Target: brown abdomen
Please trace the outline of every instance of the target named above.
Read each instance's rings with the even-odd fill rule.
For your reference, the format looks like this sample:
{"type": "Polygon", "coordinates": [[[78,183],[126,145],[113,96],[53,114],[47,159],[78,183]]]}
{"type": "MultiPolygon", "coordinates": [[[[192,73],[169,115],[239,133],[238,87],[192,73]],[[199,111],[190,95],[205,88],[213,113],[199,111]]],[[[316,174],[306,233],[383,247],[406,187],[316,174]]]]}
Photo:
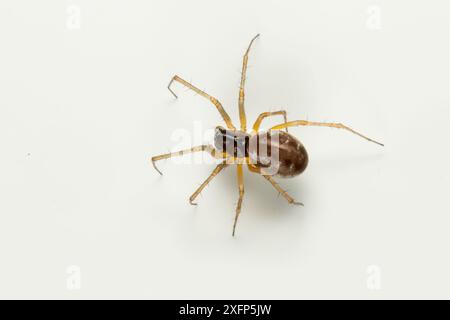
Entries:
{"type": "Polygon", "coordinates": [[[271,175],[277,175],[281,177],[293,177],[300,174],[306,169],[308,162],[308,155],[303,145],[298,139],[286,132],[277,130],[259,133],[251,137],[249,143],[249,150],[248,150],[250,159],[255,166],[260,169],[262,174],[271,175]]]}

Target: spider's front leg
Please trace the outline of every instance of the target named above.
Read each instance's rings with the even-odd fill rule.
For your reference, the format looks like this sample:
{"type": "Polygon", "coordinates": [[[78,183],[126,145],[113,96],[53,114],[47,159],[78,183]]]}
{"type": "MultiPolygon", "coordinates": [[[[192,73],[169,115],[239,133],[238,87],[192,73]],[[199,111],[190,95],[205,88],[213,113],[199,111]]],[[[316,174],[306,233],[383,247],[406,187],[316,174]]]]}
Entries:
{"type": "Polygon", "coordinates": [[[207,152],[213,157],[217,159],[222,159],[224,158],[224,154],[220,152],[217,152],[212,145],[200,145],[202,146],[191,147],[193,148],[178,151],[170,153],[154,156],[151,159],[153,165],[156,171],[158,171],[162,176],[162,173],[156,166],[155,162],[161,160],[166,159],[177,156],[181,156],[187,154],[195,152],[203,152],[201,151],[207,152]]]}
{"type": "Polygon", "coordinates": [[[171,79],[171,80],[168,86],[168,90],[176,97],[174,98],[178,98],[178,96],[171,90],[171,86],[174,81],[178,82],[202,96],[210,101],[214,104],[221,115],[224,121],[229,129],[234,130],[236,129],[233,124],[231,119],[228,114],[225,110],[220,102],[215,98],[211,96],[205,92],[196,87],[187,81],[183,79],[176,75],[171,79]]]}
{"type": "Polygon", "coordinates": [[[255,39],[259,37],[258,33],[251,41],[249,45],[243,58],[242,70],[240,86],[239,95],[239,111],[241,130],[245,132],[246,130],[246,116],[244,106],[245,95],[245,91],[244,86],[245,88],[246,75],[247,69],[248,57],[250,50],[251,47],[255,39]]]}

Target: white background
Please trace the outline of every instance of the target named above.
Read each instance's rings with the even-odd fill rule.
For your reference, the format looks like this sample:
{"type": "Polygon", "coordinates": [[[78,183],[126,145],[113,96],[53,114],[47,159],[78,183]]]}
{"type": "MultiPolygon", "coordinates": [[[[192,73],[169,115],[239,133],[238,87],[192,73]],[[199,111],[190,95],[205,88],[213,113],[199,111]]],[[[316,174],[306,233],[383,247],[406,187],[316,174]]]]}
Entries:
{"type": "MultiPolygon", "coordinates": [[[[181,1],[113,0],[33,1],[1,0],[0,9],[0,298],[368,298],[450,298],[449,254],[450,230],[449,178],[450,62],[450,6],[447,1],[368,0],[260,1],[181,1]],[[294,128],[290,131],[306,145],[311,161],[303,176],[279,182],[305,207],[290,207],[263,178],[245,172],[245,197],[235,239],[230,236],[238,194],[235,167],[228,168],[202,192],[197,208],[189,205],[187,198],[212,170],[214,164],[192,164],[168,161],[161,162],[162,177],[150,166],[149,157],[174,149],[180,141],[174,140],[174,132],[192,132],[199,123],[205,131],[223,122],[214,107],[206,100],[175,84],[180,99],[175,100],[165,87],[172,76],[178,74],[220,99],[237,124],[237,99],[242,57],[250,39],[257,33],[262,33],[251,51],[246,94],[246,107],[250,125],[260,112],[286,108],[289,118],[342,122],[386,144],[383,148],[335,128],[294,128]]],[[[279,118],[267,122],[264,127],[279,122],[279,118]]]]}

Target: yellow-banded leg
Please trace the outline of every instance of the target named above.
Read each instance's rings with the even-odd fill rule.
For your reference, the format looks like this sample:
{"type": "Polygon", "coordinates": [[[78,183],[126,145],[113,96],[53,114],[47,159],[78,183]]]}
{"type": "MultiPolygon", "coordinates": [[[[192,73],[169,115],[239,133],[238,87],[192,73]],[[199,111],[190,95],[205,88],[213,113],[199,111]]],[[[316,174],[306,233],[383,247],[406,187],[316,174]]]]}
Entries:
{"type": "Polygon", "coordinates": [[[241,210],[242,203],[244,194],[244,184],[243,165],[241,164],[237,164],[237,175],[239,194],[238,202],[237,204],[235,217],[234,222],[232,235],[234,236],[237,223],[241,210]]]}
{"type": "Polygon", "coordinates": [[[243,62],[242,69],[240,86],[239,95],[239,111],[241,130],[245,132],[246,132],[246,116],[244,106],[245,95],[245,91],[244,86],[245,88],[246,75],[248,59],[248,56],[251,46],[256,38],[260,35],[258,33],[251,41],[249,45],[243,58],[243,62]]]}
{"type": "Polygon", "coordinates": [[[269,181],[276,190],[291,204],[299,205],[303,206],[303,204],[299,202],[296,202],[287,192],[287,191],[282,188],[272,177],[267,175],[263,175],[264,178],[269,181]]]}
{"type": "Polygon", "coordinates": [[[367,140],[368,141],[375,143],[379,145],[384,146],[382,143],[376,141],[371,139],[364,135],[354,130],[347,126],[340,123],[317,122],[314,122],[303,120],[295,120],[297,121],[292,121],[272,127],[270,130],[279,130],[290,127],[297,126],[315,126],[330,127],[342,129],[346,130],[367,140]]]}
{"type": "Polygon", "coordinates": [[[200,186],[194,193],[190,196],[189,201],[191,205],[196,205],[198,204],[193,202],[195,199],[202,191],[211,180],[220,173],[222,169],[224,169],[227,165],[226,161],[225,161],[216,166],[216,167],[210,175],[200,186]]]}
{"type": "Polygon", "coordinates": [[[182,155],[191,153],[196,152],[203,152],[201,151],[207,152],[213,157],[219,159],[225,158],[226,154],[219,152],[217,152],[212,145],[203,145],[199,146],[193,147],[192,148],[179,151],[160,155],[155,156],[151,158],[152,163],[155,169],[162,175],[162,172],[156,167],[155,162],[164,159],[166,159],[177,156],[182,156],[182,155]]]}
{"type": "Polygon", "coordinates": [[[192,85],[192,84],[176,75],[171,79],[171,80],[168,86],[169,91],[176,97],[174,98],[178,98],[178,97],[170,88],[173,82],[176,81],[182,84],[188,88],[192,90],[198,94],[204,97],[210,101],[214,104],[221,115],[226,124],[229,129],[234,130],[236,129],[232,123],[231,119],[225,110],[220,102],[215,98],[211,96],[205,92],[192,85]]]}
{"type": "MultiPolygon", "coordinates": [[[[281,111],[268,112],[264,112],[260,114],[256,120],[253,125],[253,130],[254,132],[258,132],[261,124],[264,119],[268,117],[278,115],[282,115],[284,119],[284,123],[287,123],[287,114],[285,110],[279,110],[281,111]]],[[[288,130],[286,127],[286,132],[288,132],[288,130]]]]}

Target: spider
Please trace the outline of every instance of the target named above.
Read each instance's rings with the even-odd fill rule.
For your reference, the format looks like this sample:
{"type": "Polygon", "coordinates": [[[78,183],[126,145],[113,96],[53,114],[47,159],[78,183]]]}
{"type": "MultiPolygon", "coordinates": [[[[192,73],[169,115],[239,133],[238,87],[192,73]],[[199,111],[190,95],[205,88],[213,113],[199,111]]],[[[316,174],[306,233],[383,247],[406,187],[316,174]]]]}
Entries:
{"type": "Polygon", "coordinates": [[[303,120],[287,121],[287,114],[285,110],[270,112],[264,112],[259,115],[254,123],[251,131],[247,132],[247,120],[244,106],[246,73],[249,53],[253,43],[259,36],[259,33],[251,40],[243,57],[242,69],[238,100],[240,124],[240,130],[234,126],[231,119],[219,101],[214,97],[201,90],[177,75],[172,78],[168,86],[169,91],[177,98],[176,94],[172,91],[171,86],[174,82],[178,82],[208,100],[215,106],[225,122],[227,129],[220,126],[215,127],[214,145],[202,145],[179,151],[155,156],[151,160],[155,169],[162,175],[161,171],[157,168],[155,162],[164,159],[196,152],[207,152],[214,158],[222,160],[207,178],[189,198],[190,204],[195,205],[194,201],[208,183],[226,167],[231,164],[236,165],[238,189],[239,195],[235,213],[232,235],[234,237],[237,223],[241,210],[244,193],[244,179],[243,166],[247,165],[248,171],[262,175],[290,204],[299,205],[304,205],[294,200],[272,177],[276,176],[286,178],[294,177],[300,174],[306,169],[308,162],[308,155],[304,146],[299,140],[288,132],[288,127],[301,126],[317,126],[337,128],[346,130],[367,140],[383,147],[383,144],[369,138],[341,123],[317,122],[303,120]],[[277,115],[283,116],[284,122],[274,126],[266,131],[259,131],[260,125],[265,118],[277,115]]]}

